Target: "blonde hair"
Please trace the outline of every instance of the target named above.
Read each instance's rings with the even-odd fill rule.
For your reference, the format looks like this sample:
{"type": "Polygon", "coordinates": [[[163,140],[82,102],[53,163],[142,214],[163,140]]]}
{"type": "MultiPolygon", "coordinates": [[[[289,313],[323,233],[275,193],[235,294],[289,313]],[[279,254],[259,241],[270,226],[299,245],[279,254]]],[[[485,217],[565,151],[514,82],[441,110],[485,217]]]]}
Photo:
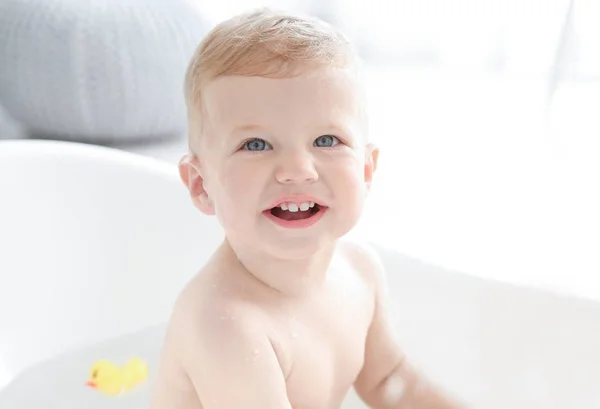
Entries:
{"type": "Polygon", "coordinates": [[[209,31],[197,48],[187,68],[184,87],[185,99],[188,111],[188,123],[191,149],[197,133],[201,133],[202,124],[199,119],[202,105],[202,88],[210,81],[222,76],[234,75],[241,76],[258,76],[276,78],[283,78],[298,75],[303,69],[323,67],[341,67],[358,66],[359,59],[353,47],[343,34],[331,25],[316,18],[279,12],[266,8],[238,15],[222,22],[209,31]]]}

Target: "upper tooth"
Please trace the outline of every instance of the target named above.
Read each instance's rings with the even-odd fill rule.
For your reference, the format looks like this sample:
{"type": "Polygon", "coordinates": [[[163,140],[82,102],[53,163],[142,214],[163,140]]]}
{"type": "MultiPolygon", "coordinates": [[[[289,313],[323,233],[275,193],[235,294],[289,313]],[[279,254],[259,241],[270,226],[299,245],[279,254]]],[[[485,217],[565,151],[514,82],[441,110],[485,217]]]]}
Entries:
{"type": "Polygon", "coordinates": [[[312,202],[303,202],[299,204],[295,203],[291,203],[290,202],[286,203],[282,203],[278,206],[283,210],[287,210],[291,212],[297,212],[298,210],[302,211],[306,211],[310,208],[314,207],[316,203],[312,202]]]}

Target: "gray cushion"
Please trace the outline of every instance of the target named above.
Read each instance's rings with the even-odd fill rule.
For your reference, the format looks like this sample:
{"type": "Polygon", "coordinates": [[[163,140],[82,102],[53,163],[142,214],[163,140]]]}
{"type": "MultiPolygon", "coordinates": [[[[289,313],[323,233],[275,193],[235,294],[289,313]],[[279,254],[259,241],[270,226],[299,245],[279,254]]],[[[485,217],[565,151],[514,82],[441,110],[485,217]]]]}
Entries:
{"type": "Polygon", "coordinates": [[[17,123],[9,116],[4,107],[0,105],[0,140],[5,139],[14,139],[22,137],[22,131],[17,123]]]}
{"type": "Polygon", "coordinates": [[[187,64],[197,45],[209,27],[199,10],[186,0],[97,0],[83,1],[61,0],[31,0],[27,1],[0,1],[0,103],[30,133],[38,137],[77,140],[91,142],[109,142],[128,141],[183,134],[186,128],[185,111],[183,95],[183,79],[187,64]]]}

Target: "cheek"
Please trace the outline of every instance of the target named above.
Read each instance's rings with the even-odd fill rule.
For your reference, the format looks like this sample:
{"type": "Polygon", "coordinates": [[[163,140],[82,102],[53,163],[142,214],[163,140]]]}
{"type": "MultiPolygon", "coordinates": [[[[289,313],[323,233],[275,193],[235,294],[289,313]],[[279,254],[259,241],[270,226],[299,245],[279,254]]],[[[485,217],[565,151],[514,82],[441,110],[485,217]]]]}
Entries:
{"type": "Polygon", "coordinates": [[[367,189],[364,180],[364,164],[357,155],[349,155],[342,157],[337,157],[335,163],[332,160],[329,164],[330,168],[326,170],[326,175],[329,175],[327,184],[335,196],[340,220],[343,220],[344,228],[350,228],[359,218],[363,210],[367,189]],[[346,223],[351,223],[347,227],[346,223]]]}
{"type": "Polygon", "coordinates": [[[348,161],[345,167],[344,173],[345,175],[345,181],[341,184],[345,190],[345,194],[349,203],[352,203],[352,212],[361,212],[368,191],[366,181],[365,183],[364,161],[356,157],[348,161]]]}
{"type": "Polygon", "coordinates": [[[249,212],[256,212],[259,208],[259,203],[262,186],[261,175],[256,168],[237,163],[233,163],[221,168],[214,187],[218,193],[214,195],[215,208],[217,215],[223,224],[230,225],[244,220],[248,220],[247,216],[249,212]]]}
{"type": "Polygon", "coordinates": [[[344,190],[346,196],[350,195],[351,196],[357,194],[361,195],[366,190],[366,186],[364,178],[364,163],[358,156],[352,155],[341,159],[336,165],[336,170],[332,169],[329,173],[337,179],[336,184],[339,188],[344,190]]]}

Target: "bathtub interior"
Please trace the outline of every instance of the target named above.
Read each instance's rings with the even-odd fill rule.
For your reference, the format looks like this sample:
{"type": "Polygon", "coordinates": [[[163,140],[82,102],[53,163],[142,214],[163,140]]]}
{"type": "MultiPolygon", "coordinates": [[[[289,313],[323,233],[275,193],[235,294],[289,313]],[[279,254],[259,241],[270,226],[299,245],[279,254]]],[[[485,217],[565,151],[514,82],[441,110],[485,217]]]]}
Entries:
{"type": "MultiPolygon", "coordinates": [[[[596,304],[469,277],[435,268],[395,253],[380,249],[388,271],[391,298],[390,307],[398,338],[415,364],[434,381],[474,408],[499,409],[562,409],[566,407],[593,409],[600,407],[600,389],[597,384],[600,379],[600,306],[596,304]]],[[[28,368],[15,377],[0,393],[0,408],[29,409],[43,407],[47,409],[112,408],[142,409],[148,407],[150,390],[155,379],[157,363],[165,325],[161,323],[140,330],[69,351],[28,368]],[[101,357],[123,363],[134,354],[148,361],[151,370],[148,382],[129,393],[117,398],[103,396],[84,386],[91,364],[101,357]]],[[[344,409],[361,409],[366,408],[351,390],[344,409]]]]}
{"type": "Polygon", "coordinates": [[[192,206],[189,196],[179,180],[176,167],[118,150],[89,145],[62,142],[22,140],[0,142],[0,389],[8,377],[35,363],[49,359],[68,350],[161,323],[166,320],[177,293],[223,238],[215,218],[204,217],[192,206]]]}

